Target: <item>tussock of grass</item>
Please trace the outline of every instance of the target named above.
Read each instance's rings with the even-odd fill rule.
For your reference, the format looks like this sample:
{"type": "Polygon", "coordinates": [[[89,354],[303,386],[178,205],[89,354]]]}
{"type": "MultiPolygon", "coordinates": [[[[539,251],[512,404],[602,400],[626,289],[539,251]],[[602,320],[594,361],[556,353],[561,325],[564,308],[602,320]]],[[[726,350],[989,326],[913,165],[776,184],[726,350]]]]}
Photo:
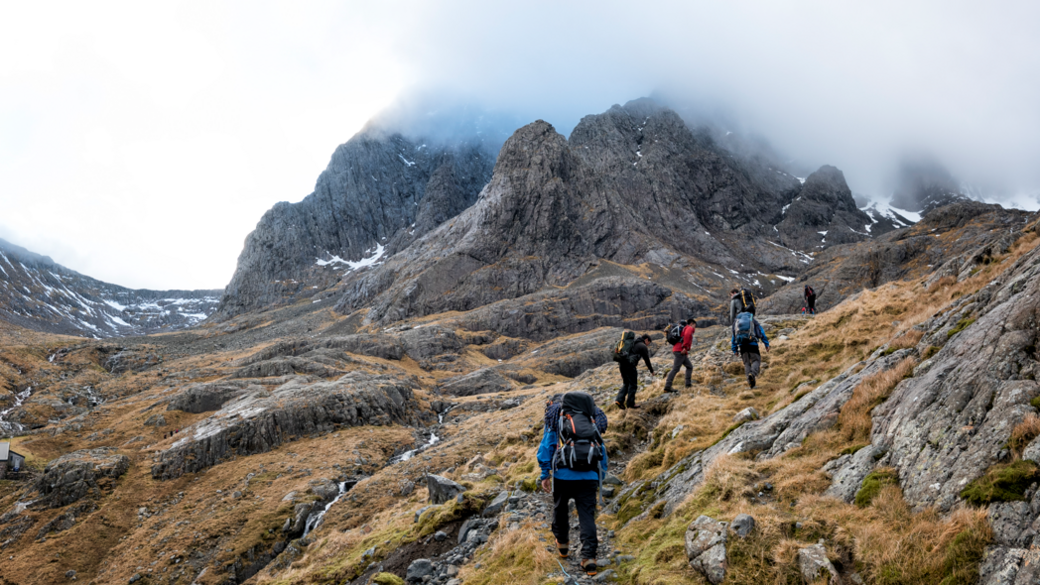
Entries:
{"type": "Polygon", "coordinates": [[[545,543],[539,540],[537,531],[533,522],[527,521],[516,530],[508,531],[500,530],[495,532],[487,548],[478,553],[473,562],[465,564],[459,576],[466,585],[498,585],[504,583],[537,585],[543,582],[544,575],[556,568],[556,563],[552,556],[546,549],[545,543]],[[480,568],[475,568],[479,562],[480,568]]]}
{"type": "Polygon", "coordinates": [[[868,506],[881,491],[886,486],[898,486],[898,477],[894,469],[890,468],[883,468],[870,472],[864,479],[855,497],[854,503],[861,508],[868,506]]]}
{"type": "Polygon", "coordinates": [[[1040,480],[1040,469],[1035,462],[1025,460],[1021,460],[1006,464],[999,464],[992,467],[981,477],[970,483],[961,491],[960,496],[970,503],[977,506],[984,506],[993,502],[1026,500],[1024,494],[1031,484],[1040,480]]]}
{"type": "Polygon", "coordinates": [[[370,583],[376,585],[405,585],[404,580],[394,574],[383,572],[377,574],[371,579],[370,583]]]}
{"type": "Polygon", "coordinates": [[[1008,441],[1008,446],[1016,459],[1020,458],[1025,447],[1035,438],[1040,435],[1040,416],[1035,413],[1030,413],[1018,424],[1013,428],[1008,441]]]}

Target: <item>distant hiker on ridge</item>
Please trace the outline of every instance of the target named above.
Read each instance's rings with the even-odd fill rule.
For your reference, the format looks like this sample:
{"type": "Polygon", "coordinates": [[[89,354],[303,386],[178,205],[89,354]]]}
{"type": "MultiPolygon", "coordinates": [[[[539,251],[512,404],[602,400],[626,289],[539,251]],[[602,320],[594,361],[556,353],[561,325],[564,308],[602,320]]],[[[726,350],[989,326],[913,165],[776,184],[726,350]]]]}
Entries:
{"type": "Polygon", "coordinates": [[[596,500],[607,470],[608,458],[601,434],[607,430],[607,417],[588,394],[581,392],[570,392],[547,403],[543,438],[536,455],[541,471],[540,483],[543,490],[553,494],[553,514],[551,526],[560,558],[567,558],[569,553],[569,500],[574,500],[579,521],[581,545],[581,568],[590,576],[596,575],[598,544],[596,524],[596,500]]]}
{"type": "Polygon", "coordinates": [[[803,311],[813,315],[816,313],[815,306],[817,296],[813,289],[807,283],[804,288],[805,308],[803,311]]]}
{"type": "Polygon", "coordinates": [[[639,408],[635,402],[638,378],[636,365],[641,357],[644,361],[652,376],[654,372],[650,359],[648,347],[652,341],[649,335],[644,334],[637,340],[634,332],[625,331],[620,342],[615,347],[614,360],[618,362],[623,384],[614,404],[620,409],[633,408],[639,408]]]}
{"type": "Polygon", "coordinates": [[[688,356],[690,350],[692,346],[692,340],[696,330],[696,321],[691,317],[684,322],[671,328],[666,340],[674,344],[672,349],[673,357],[673,365],[666,378],[664,392],[673,392],[672,383],[681,366],[685,368],[685,387],[689,389],[692,385],[692,364],[688,356]],[[674,342],[674,333],[679,333],[679,340],[674,342]],[[680,325],[684,325],[679,332],[680,325]]]}
{"type": "Polygon", "coordinates": [[[762,341],[765,345],[767,353],[769,349],[769,342],[761,326],[750,312],[742,312],[737,314],[732,327],[732,333],[731,346],[733,353],[741,356],[750,388],[754,388],[756,384],[756,378],[760,372],[761,358],[758,345],[758,340],[762,341]]]}
{"type": "Polygon", "coordinates": [[[755,299],[752,293],[744,288],[735,288],[731,290],[731,301],[729,315],[731,324],[735,319],[737,314],[743,312],[747,312],[753,315],[756,315],[756,308],[755,299]]]}

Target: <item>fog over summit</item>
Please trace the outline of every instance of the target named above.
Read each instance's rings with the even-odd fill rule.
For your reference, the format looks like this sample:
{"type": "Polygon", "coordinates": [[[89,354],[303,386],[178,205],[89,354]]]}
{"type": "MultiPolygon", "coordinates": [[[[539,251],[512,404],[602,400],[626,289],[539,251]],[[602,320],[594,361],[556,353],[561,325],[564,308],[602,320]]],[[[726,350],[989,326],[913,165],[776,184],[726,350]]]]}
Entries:
{"type": "Polygon", "coordinates": [[[885,201],[893,195],[908,153],[918,153],[942,165],[971,196],[1029,208],[1038,207],[1040,136],[1040,39],[1034,33],[1040,7],[1030,2],[1004,2],[999,9],[964,2],[850,5],[810,2],[773,4],[691,2],[527,4],[501,7],[464,0],[440,3],[407,2],[374,6],[358,2],[297,6],[176,4],[46,8],[23,5],[9,11],[0,26],[0,127],[0,235],[75,270],[129,286],[157,288],[218,287],[227,283],[244,240],[264,211],[279,201],[298,201],[311,191],[334,151],[372,120],[417,134],[455,136],[455,120],[478,121],[490,149],[523,125],[543,118],[566,137],[582,118],[646,95],[678,112],[688,123],[711,122],[714,137],[731,149],[757,144],[801,177],[827,163],[841,169],[854,193],[885,201]]]}

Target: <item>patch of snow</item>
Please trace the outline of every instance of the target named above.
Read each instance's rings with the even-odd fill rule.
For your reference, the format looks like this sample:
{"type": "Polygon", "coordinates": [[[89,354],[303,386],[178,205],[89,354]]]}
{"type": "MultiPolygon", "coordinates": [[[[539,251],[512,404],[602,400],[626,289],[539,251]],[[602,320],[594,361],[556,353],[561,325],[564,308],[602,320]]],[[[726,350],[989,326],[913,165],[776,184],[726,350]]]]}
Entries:
{"type": "Polygon", "coordinates": [[[317,259],[315,264],[318,266],[325,266],[338,263],[346,266],[348,271],[352,271],[375,265],[382,257],[386,250],[382,244],[378,244],[373,250],[366,250],[366,252],[372,252],[372,255],[355,262],[345,260],[336,255],[332,255],[330,260],[317,259]]]}
{"type": "Polygon", "coordinates": [[[115,309],[119,311],[124,311],[127,307],[115,301],[107,299],[103,299],[103,302],[115,309]]]}
{"type": "Polygon", "coordinates": [[[127,323],[118,316],[109,315],[108,317],[109,321],[121,326],[127,327],[131,327],[131,325],[127,323]]]}
{"type": "Polygon", "coordinates": [[[774,276],[789,283],[795,281],[795,277],[789,277],[781,275],[772,275],[774,276]]]}
{"type": "Polygon", "coordinates": [[[829,230],[824,230],[826,231],[819,231],[816,233],[822,234],[820,235],[826,236],[829,230]]]}
{"type": "Polygon", "coordinates": [[[783,216],[791,205],[792,204],[788,204],[782,207],[782,215],[783,216]]]}
{"type": "Polygon", "coordinates": [[[804,184],[806,179],[807,178],[801,177],[796,177],[796,179],[801,183],[799,184],[804,184]]]}

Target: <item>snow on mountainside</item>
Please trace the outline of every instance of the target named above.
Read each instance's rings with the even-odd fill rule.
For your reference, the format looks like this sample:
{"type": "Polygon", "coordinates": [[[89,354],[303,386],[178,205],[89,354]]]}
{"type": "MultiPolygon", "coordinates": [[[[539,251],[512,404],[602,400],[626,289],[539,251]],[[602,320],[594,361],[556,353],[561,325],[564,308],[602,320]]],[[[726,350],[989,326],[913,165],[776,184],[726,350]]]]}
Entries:
{"type": "Polygon", "coordinates": [[[871,218],[873,224],[868,224],[866,228],[874,237],[898,229],[908,227],[920,221],[922,214],[892,207],[888,202],[870,201],[867,205],[859,208],[871,218]]]}
{"type": "Polygon", "coordinates": [[[198,324],[209,316],[218,306],[221,290],[181,291],[134,290],[102,282],[63,267],[48,257],[39,255],[0,239],[0,320],[35,330],[97,338],[145,334],[187,328],[198,324]]]}

